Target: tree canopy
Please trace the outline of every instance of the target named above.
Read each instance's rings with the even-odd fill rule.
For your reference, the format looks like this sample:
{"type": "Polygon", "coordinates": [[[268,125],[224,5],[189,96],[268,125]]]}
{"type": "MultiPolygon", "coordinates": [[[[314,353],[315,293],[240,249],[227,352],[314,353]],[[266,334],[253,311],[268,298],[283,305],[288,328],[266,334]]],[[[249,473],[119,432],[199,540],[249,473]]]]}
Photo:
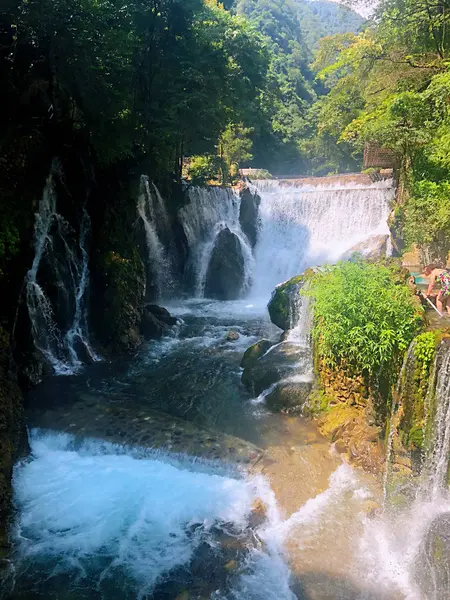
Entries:
{"type": "Polygon", "coordinates": [[[359,152],[367,141],[393,151],[403,177],[408,184],[409,198],[403,214],[409,243],[438,243],[447,227],[446,207],[450,201],[447,183],[450,179],[450,116],[449,112],[450,86],[450,74],[448,68],[450,45],[448,30],[450,23],[450,3],[446,0],[438,0],[432,3],[427,0],[384,0],[378,7],[375,20],[364,31],[354,34],[343,34],[323,39],[314,64],[319,77],[329,89],[329,93],[321,99],[321,107],[318,113],[318,129],[329,132],[341,146],[348,146],[355,152],[359,152]],[[417,220],[420,205],[424,210],[419,228],[417,220]],[[442,228],[435,227],[438,219],[442,224],[442,228]]]}

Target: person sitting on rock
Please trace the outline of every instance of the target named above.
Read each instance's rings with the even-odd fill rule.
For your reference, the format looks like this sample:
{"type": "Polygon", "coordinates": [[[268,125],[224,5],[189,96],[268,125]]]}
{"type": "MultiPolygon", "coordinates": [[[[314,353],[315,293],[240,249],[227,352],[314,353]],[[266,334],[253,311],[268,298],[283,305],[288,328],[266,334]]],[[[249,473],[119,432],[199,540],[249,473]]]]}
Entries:
{"type": "Polygon", "coordinates": [[[450,271],[447,269],[434,264],[425,266],[423,276],[429,279],[429,284],[425,294],[427,298],[431,295],[436,282],[442,287],[438,294],[436,300],[436,306],[441,313],[444,313],[444,308],[450,316],[450,271]]]}

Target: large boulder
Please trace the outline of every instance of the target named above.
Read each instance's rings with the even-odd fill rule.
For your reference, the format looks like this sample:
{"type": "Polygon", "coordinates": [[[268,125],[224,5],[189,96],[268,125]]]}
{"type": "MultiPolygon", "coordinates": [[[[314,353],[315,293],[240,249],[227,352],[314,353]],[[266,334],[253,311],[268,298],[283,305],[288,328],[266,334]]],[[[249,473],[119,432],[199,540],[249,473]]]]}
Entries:
{"type": "Polygon", "coordinates": [[[295,317],[299,307],[299,293],[304,284],[304,275],[299,275],[277,286],[274,291],[268,305],[269,314],[272,322],[281,329],[285,331],[291,328],[295,321],[295,317]]]}
{"type": "Polygon", "coordinates": [[[141,333],[146,339],[159,338],[168,332],[169,329],[177,323],[177,319],[170,314],[165,308],[155,305],[149,304],[144,307],[144,311],[141,323],[141,333]]]}
{"type": "Polygon", "coordinates": [[[255,365],[260,358],[273,346],[277,343],[266,339],[262,339],[257,342],[249,347],[245,352],[242,359],[241,364],[241,368],[244,369],[250,368],[255,365]]]}
{"type": "Polygon", "coordinates": [[[205,293],[207,297],[223,300],[233,300],[239,298],[244,282],[245,269],[241,243],[237,235],[232,232],[226,227],[218,233],[209,263],[206,276],[205,293]]]}
{"type": "Polygon", "coordinates": [[[450,513],[447,512],[437,516],[430,525],[422,544],[416,563],[416,579],[424,598],[448,598],[448,591],[450,588],[450,572],[449,568],[450,560],[450,513]]]}
{"type": "Polygon", "coordinates": [[[259,196],[256,192],[252,192],[249,187],[245,187],[240,192],[240,197],[241,201],[239,219],[241,227],[253,247],[256,246],[258,229],[258,219],[259,207],[261,200],[259,196]]]}
{"type": "Polygon", "coordinates": [[[244,369],[242,376],[242,381],[245,386],[252,395],[257,396],[274,384],[284,379],[293,377],[299,374],[308,363],[310,353],[308,349],[288,342],[284,342],[274,346],[257,360],[249,364],[251,365],[244,369]]]}
{"type": "Polygon", "coordinates": [[[307,401],[311,392],[313,383],[312,378],[304,377],[293,378],[291,381],[281,382],[265,397],[265,404],[273,411],[292,411],[301,409],[307,401]]]}

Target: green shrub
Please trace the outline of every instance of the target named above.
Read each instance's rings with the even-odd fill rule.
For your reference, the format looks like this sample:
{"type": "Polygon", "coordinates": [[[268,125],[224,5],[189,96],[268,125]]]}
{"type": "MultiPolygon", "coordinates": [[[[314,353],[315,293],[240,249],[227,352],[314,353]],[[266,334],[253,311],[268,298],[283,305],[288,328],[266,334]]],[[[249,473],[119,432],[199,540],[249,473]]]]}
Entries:
{"type": "Polygon", "coordinates": [[[218,180],[221,167],[221,162],[219,157],[214,155],[201,155],[191,157],[189,166],[188,175],[194,185],[204,185],[209,181],[214,180],[218,180]]]}
{"type": "Polygon", "coordinates": [[[404,353],[420,326],[423,310],[415,300],[413,294],[398,276],[397,268],[389,266],[358,261],[339,263],[311,276],[310,288],[301,292],[314,297],[314,321],[313,334],[319,356],[326,365],[333,367],[344,366],[351,371],[363,373],[373,379],[378,378],[381,372],[397,372],[404,353]]]}
{"type": "Polygon", "coordinates": [[[414,353],[417,360],[417,363],[420,367],[420,371],[418,375],[421,381],[428,383],[428,378],[430,374],[431,367],[433,363],[436,351],[436,346],[441,332],[429,331],[421,334],[416,338],[415,343],[414,353]]]}
{"type": "Polygon", "coordinates": [[[422,179],[414,184],[411,196],[408,200],[405,207],[405,225],[404,230],[407,243],[423,245],[437,242],[443,244],[443,253],[446,254],[450,248],[450,185],[448,181],[435,182],[422,179]]]}

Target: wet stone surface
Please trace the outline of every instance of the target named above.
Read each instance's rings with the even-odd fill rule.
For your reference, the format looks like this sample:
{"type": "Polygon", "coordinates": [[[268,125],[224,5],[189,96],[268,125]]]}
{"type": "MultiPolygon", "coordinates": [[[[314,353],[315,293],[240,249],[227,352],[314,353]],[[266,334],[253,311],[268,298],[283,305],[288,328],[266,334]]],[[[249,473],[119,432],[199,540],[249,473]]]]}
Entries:
{"type": "Polygon", "coordinates": [[[150,409],[137,411],[135,407],[109,405],[106,398],[102,398],[86,395],[83,399],[76,402],[68,409],[64,407],[43,411],[36,411],[29,414],[29,426],[69,433],[81,437],[90,437],[135,447],[164,450],[173,453],[185,454],[203,459],[215,460],[250,465],[254,464],[261,458],[263,451],[256,446],[233,436],[200,428],[190,422],[150,409]]]}

